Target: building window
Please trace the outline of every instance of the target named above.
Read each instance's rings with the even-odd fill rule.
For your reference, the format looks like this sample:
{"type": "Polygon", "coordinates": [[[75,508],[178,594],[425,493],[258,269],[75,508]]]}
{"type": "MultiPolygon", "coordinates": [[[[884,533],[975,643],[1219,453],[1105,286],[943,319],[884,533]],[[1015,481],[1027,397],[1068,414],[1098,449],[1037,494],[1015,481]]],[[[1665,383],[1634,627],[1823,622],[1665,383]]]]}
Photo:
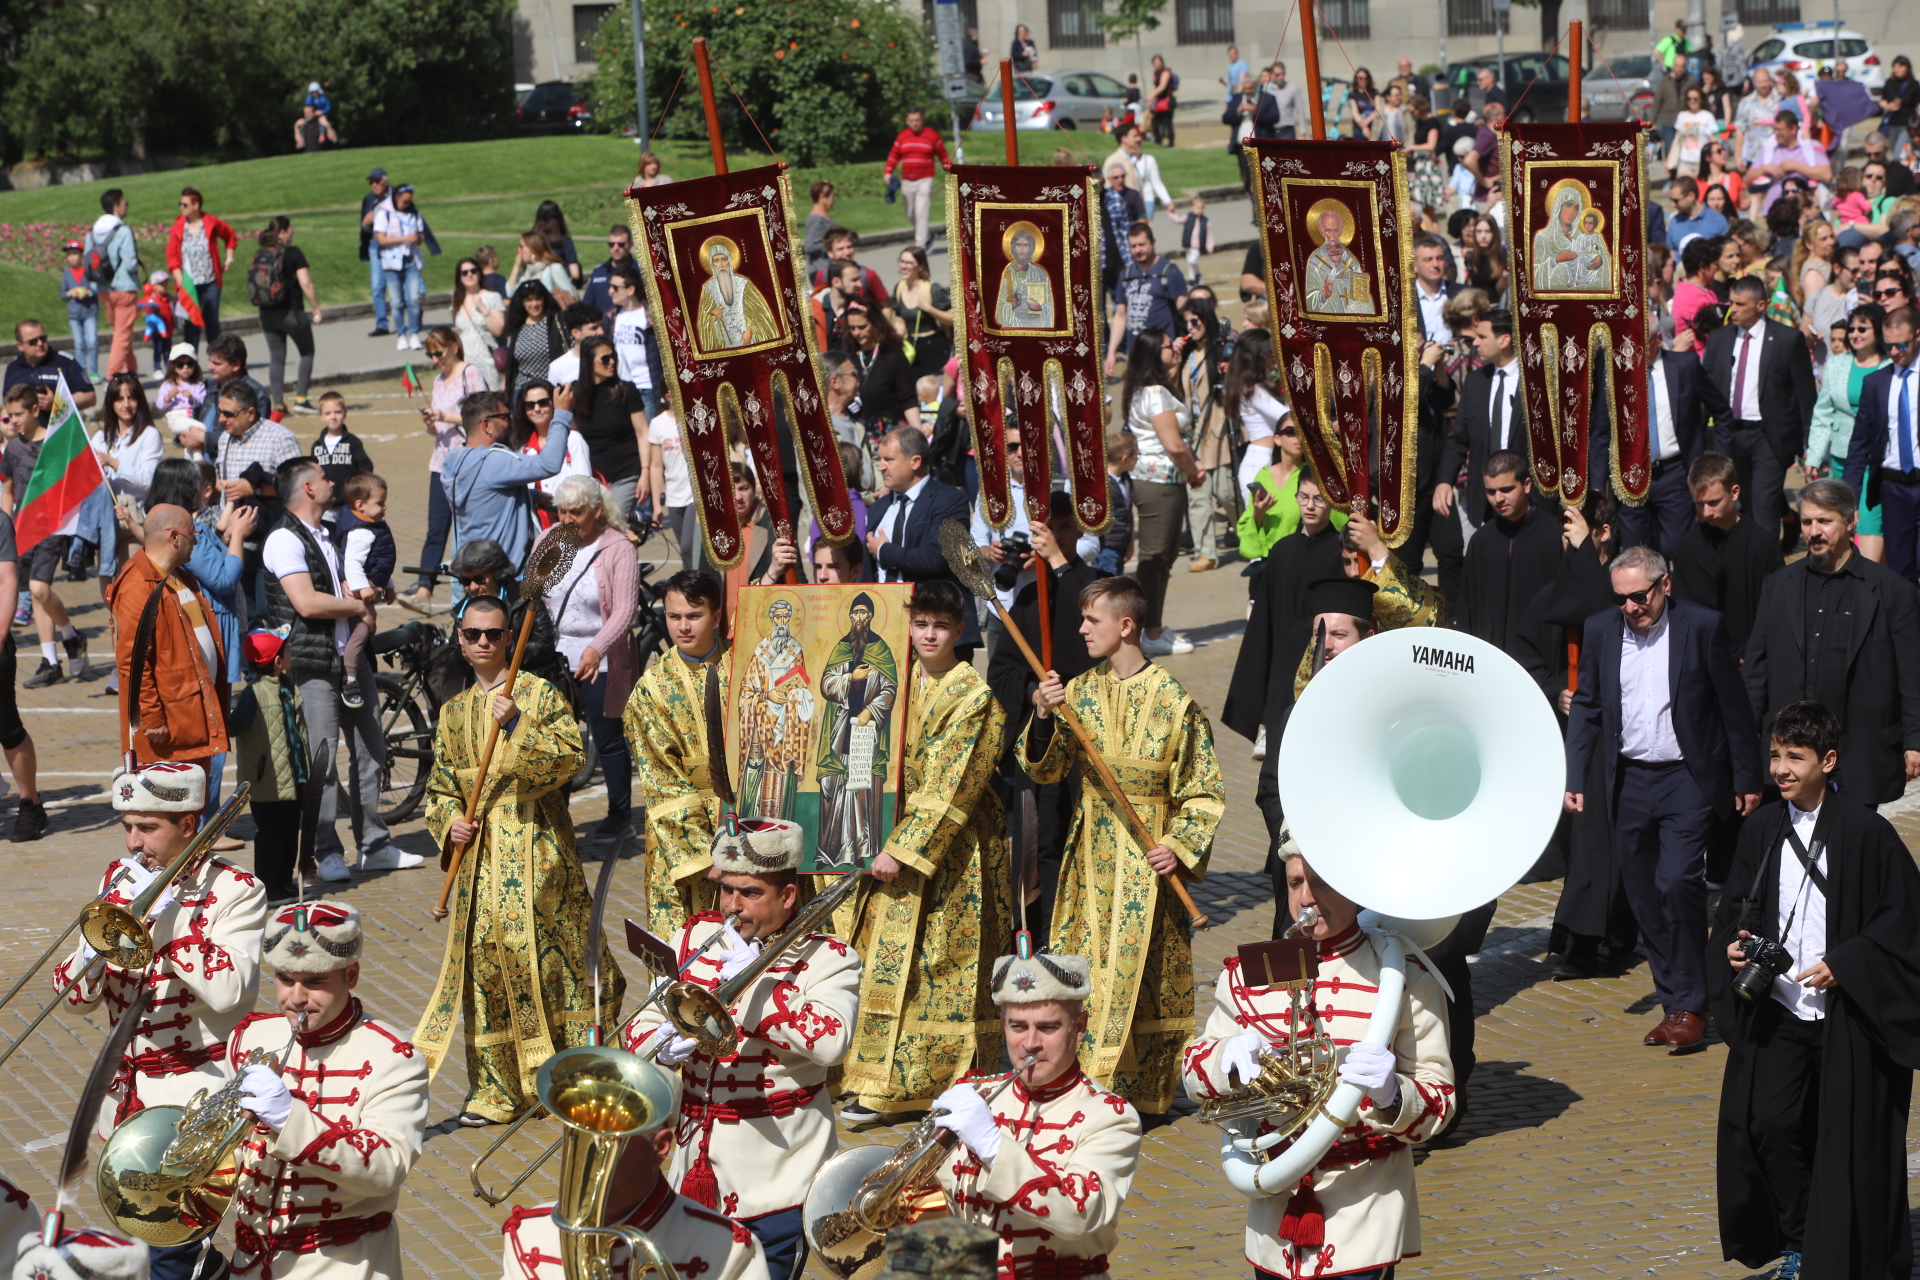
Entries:
{"type": "Polygon", "coordinates": [[[1177,44],[1227,44],[1234,40],[1234,17],[1232,0],[1176,0],[1177,44]]]}
{"type": "Polygon", "coordinates": [[[615,6],[608,4],[574,5],[573,10],[574,44],[574,62],[591,63],[596,61],[594,46],[595,37],[601,21],[615,6]]]}
{"type": "Polygon", "coordinates": [[[1105,45],[1104,33],[1095,19],[1101,10],[1099,0],[1048,0],[1048,43],[1051,48],[1099,48],[1105,45]]]}
{"type": "Polygon", "coordinates": [[[1769,26],[1801,21],[1801,8],[1799,0],[1737,0],[1737,11],[1742,25],[1769,26]]]}
{"type": "Polygon", "coordinates": [[[1447,11],[1448,36],[1492,36],[1502,31],[1511,34],[1510,13],[1496,13],[1490,0],[1449,0],[1447,11]]]}
{"type": "Polygon", "coordinates": [[[1323,28],[1328,34],[1341,39],[1371,39],[1369,0],[1324,0],[1319,9],[1323,28]]]}
{"type": "Polygon", "coordinates": [[[1590,7],[1590,18],[1594,30],[1615,30],[1647,32],[1649,21],[1648,0],[1592,0],[1590,7]]]}

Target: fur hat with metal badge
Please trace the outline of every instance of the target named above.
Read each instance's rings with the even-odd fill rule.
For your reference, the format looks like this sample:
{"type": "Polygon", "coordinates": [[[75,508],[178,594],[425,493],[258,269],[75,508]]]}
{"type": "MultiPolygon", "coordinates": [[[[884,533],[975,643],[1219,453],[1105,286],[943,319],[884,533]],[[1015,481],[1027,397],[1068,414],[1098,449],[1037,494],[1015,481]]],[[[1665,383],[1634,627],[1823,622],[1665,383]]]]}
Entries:
{"type": "Polygon", "coordinates": [[[199,813],[206,808],[207,774],[199,764],[163,761],[136,768],[118,776],[112,784],[113,808],[121,812],[199,813]]]}
{"type": "Polygon", "coordinates": [[[271,915],[266,925],[263,940],[262,967],[270,972],[322,974],[346,969],[362,959],[363,940],[360,913],[351,905],[332,900],[284,906],[271,915]]]}
{"type": "Polygon", "coordinates": [[[803,827],[791,821],[761,818],[739,818],[730,813],[724,815],[716,831],[711,849],[712,865],[724,874],[768,875],[800,869],[803,857],[803,827]]]}
{"type": "Polygon", "coordinates": [[[90,1228],[61,1232],[57,1246],[46,1246],[37,1232],[20,1236],[18,1256],[11,1273],[13,1280],[146,1280],[150,1273],[150,1252],[147,1243],[90,1228]]]}
{"type": "Polygon", "coordinates": [[[1030,956],[1010,955],[1001,957],[995,962],[990,992],[996,1005],[1036,1003],[1049,1001],[1084,1002],[1091,995],[1090,964],[1086,958],[1072,955],[1042,953],[1030,956]]]}

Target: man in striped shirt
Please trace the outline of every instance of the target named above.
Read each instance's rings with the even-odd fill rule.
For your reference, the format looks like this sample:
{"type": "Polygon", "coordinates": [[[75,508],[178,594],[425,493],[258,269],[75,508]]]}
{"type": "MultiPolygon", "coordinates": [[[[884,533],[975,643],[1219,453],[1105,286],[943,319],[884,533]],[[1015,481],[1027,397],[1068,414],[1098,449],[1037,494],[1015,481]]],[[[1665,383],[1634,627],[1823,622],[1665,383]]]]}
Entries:
{"type": "Polygon", "coordinates": [[[923,113],[917,108],[907,112],[906,126],[894,140],[883,170],[883,180],[891,180],[897,169],[912,225],[915,243],[924,249],[930,246],[929,214],[932,188],[936,175],[949,160],[943,141],[937,131],[926,127],[923,113]]]}

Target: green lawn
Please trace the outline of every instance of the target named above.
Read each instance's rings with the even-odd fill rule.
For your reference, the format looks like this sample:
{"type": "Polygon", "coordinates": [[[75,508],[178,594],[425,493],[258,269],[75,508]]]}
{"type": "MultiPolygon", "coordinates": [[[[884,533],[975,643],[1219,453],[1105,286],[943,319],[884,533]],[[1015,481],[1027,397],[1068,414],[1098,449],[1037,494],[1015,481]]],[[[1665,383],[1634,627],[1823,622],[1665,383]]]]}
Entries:
{"type": "MultiPolygon", "coordinates": [[[[428,290],[449,289],[456,260],[482,243],[492,243],[509,266],[518,233],[527,228],[541,199],[559,200],[584,262],[602,260],[598,238],[625,214],[620,194],[633,172],[637,149],[631,140],[599,136],[569,136],[427,146],[351,149],[307,157],[290,155],[0,194],[0,334],[28,316],[45,320],[57,335],[66,329],[55,276],[59,263],[53,247],[97,218],[100,192],[114,185],[126,191],[146,270],[164,268],[164,234],[174,216],[180,187],[191,185],[205,194],[207,207],[248,236],[275,212],[293,218],[296,241],[310,259],[323,306],[366,300],[366,266],[358,260],[358,208],[368,170],[377,165],[416,187],[419,205],[446,251],[427,263],[428,290]]],[[[820,177],[834,181],[841,194],[835,215],[845,224],[866,233],[907,226],[904,205],[884,202],[879,161],[794,171],[795,213],[804,219],[809,185],[820,177]]],[[[1165,181],[1171,191],[1238,180],[1234,166],[1223,150],[1158,152],[1165,181]]],[[[1113,146],[1098,134],[1019,133],[1022,161],[1045,164],[1060,145],[1096,164],[1113,146]]],[[[672,176],[693,177],[713,171],[705,143],[665,142],[658,145],[672,176]]],[[[1002,158],[1000,134],[969,135],[969,160],[990,164],[1002,158]]],[[[730,157],[735,169],[769,162],[765,154],[742,153],[730,157]]],[[[229,295],[226,311],[244,307],[244,296],[229,295]]],[[[933,218],[943,219],[943,197],[936,192],[933,218]]],[[[236,269],[252,255],[243,242],[236,269]]]]}

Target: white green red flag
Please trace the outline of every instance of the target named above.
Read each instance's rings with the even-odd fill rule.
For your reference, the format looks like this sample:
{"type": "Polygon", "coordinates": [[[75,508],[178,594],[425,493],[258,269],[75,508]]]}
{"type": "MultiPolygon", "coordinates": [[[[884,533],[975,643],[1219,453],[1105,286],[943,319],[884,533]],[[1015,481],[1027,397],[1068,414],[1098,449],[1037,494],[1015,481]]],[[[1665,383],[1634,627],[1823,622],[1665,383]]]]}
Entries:
{"type": "Polygon", "coordinates": [[[18,496],[14,515],[17,550],[24,554],[46,537],[73,533],[81,505],[106,481],[63,376],[56,385],[48,430],[24,493],[18,496]]]}

